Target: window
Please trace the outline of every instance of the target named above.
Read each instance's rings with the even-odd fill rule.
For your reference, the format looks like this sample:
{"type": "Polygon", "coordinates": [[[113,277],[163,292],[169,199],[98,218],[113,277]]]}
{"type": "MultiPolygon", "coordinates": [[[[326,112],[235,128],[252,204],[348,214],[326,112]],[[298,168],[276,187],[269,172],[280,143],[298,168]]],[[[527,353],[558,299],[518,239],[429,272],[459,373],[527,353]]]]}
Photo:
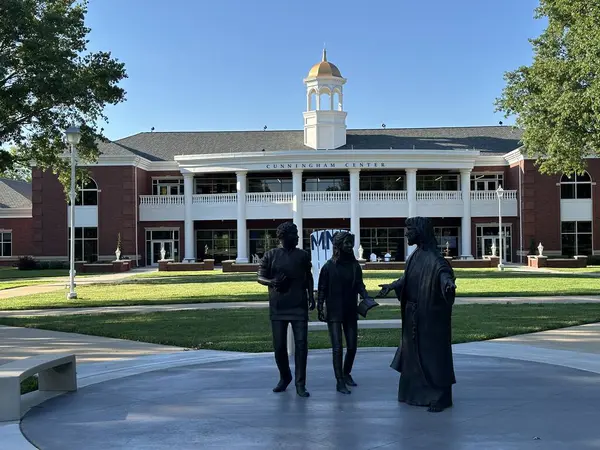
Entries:
{"type": "Polygon", "coordinates": [[[562,254],[566,256],[585,255],[592,255],[592,221],[570,221],[561,223],[561,232],[562,254]]]}
{"type": "Polygon", "coordinates": [[[0,257],[8,257],[12,256],[12,230],[0,230],[0,257]]]}
{"type": "Polygon", "coordinates": [[[86,184],[80,183],[77,189],[75,201],[76,206],[98,206],[98,190],[96,182],[92,179],[88,179],[86,184]]]}
{"type": "Polygon", "coordinates": [[[438,244],[438,248],[441,254],[445,256],[455,257],[459,256],[459,252],[458,248],[459,242],[459,227],[434,227],[434,233],[438,244]]]}
{"type": "Polygon", "coordinates": [[[349,191],[350,187],[349,179],[349,175],[345,176],[334,176],[312,177],[308,177],[303,180],[304,191],[349,191]]]}
{"type": "Polygon", "coordinates": [[[404,233],[404,228],[362,228],[360,232],[360,244],[364,250],[363,257],[369,261],[371,253],[375,253],[376,256],[383,259],[386,253],[389,252],[394,260],[402,262],[405,258],[404,233]]]}
{"type": "Polygon", "coordinates": [[[248,192],[292,192],[292,178],[248,178],[248,192]]]}
{"type": "Polygon", "coordinates": [[[276,229],[254,229],[249,231],[249,235],[250,257],[255,254],[262,258],[262,257],[267,251],[278,247],[279,243],[276,234],[276,229]]]}
{"type": "Polygon", "coordinates": [[[220,263],[225,260],[235,259],[237,256],[237,230],[220,229],[222,230],[196,230],[196,255],[199,260],[210,259],[214,259],[216,263],[220,263]]]}
{"type": "Polygon", "coordinates": [[[563,175],[560,182],[561,188],[561,199],[591,199],[592,185],[592,181],[590,175],[586,172],[581,175],[575,174],[571,176],[563,175]]]}
{"type": "Polygon", "coordinates": [[[459,181],[458,175],[451,174],[437,175],[421,175],[417,174],[417,190],[422,191],[458,191],[459,181]]]}
{"type": "MultiPolygon", "coordinates": [[[[77,227],[75,230],[75,261],[85,261],[89,263],[96,262],[98,259],[98,233],[96,227],[77,227]]],[[[70,228],[68,228],[69,232],[69,242],[70,240],[70,228]]]]}
{"type": "Polygon", "coordinates": [[[183,178],[176,178],[172,179],[152,179],[152,195],[184,195],[184,185],[183,178]]]}
{"type": "Polygon", "coordinates": [[[471,174],[471,191],[495,191],[498,187],[503,186],[503,174],[471,174]]]}
{"type": "Polygon", "coordinates": [[[202,177],[196,178],[195,193],[198,194],[214,194],[237,193],[237,180],[234,176],[229,178],[225,177],[215,178],[202,177]]]}
{"type": "Polygon", "coordinates": [[[405,189],[404,184],[405,176],[400,174],[395,175],[365,175],[360,177],[360,191],[401,191],[405,189]]]}

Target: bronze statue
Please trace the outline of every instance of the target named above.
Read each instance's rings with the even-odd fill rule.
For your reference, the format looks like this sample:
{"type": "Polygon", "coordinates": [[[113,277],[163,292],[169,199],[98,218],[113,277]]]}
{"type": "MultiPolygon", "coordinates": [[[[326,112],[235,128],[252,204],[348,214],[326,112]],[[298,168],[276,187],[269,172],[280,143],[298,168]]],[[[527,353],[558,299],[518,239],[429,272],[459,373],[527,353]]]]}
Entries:
{"type": "Polygon", "coordinates": [[[368,295],[363,280],[361,268],[353,253],[354,241],[354,235],[346,231],[342,231],[335,234],[333,238],[333,255],[320,270],[318,288],[318,317],[320,321],[327,322],[332,347],[333,365],[337,391],[343,394],[351,394],[347,386],[357,386],[352,377],[351,372],[357,349],[358,310],[357,301],[359,293],[364,300],[374,303],[368,295]],[[342,365],[343,350],[342,341],[342,330],[345,336],[347,346],[346,355],[342,365]]]}
{"type": "Polygon", "coordinates": [[[455,278],[451,265],[440,255],[430,219],[421,217],[413,217],[406,220],[407,231],[406,236],[409,245],[417,245],[417,249],[409,256],[403,277],[393,283],[381,285],[382,289],[378,296],[385,296],[394,288],[401,304],[402,330],[402,337],[400,345],[390,366],[401,373],[398,395],[398,401],[418,406],[428,406],[430,412],[439,412],[452,405],[452,385],[456,383],[451,346],[451,317],[455,296],[455,278]]]}
{"type": "Polygon", "coordinates": [[[292,379],[287,350],[287,329],[291,322],[295,343],[295,381],[297,394],[301,397],[309,397],[309,392],[305,388],[308,346],[307,342],[308,326],[308,310],[314,310],[315,304],[313,289],[314,285],[311,270],[311,262],[309,254],[305,251],[296,247],[299,241],[298,230],[295,224],[288,222],[279,225],[276,231],[281,247],[267,251],[260,264],[258,272],[258,282],[268,287],[270,315],[272,326],[273,342],[275,358],[280,375],[280,379],[273,392],[284,392],[292,379]]]}

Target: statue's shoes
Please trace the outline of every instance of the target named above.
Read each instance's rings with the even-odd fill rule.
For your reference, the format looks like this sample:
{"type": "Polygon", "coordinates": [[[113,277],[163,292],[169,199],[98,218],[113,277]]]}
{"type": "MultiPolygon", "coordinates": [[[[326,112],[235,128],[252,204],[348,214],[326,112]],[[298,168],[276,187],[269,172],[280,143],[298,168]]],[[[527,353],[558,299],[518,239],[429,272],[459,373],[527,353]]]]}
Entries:
{"type": "Polygon", "coordinates": [[[289,379],[281,379],[273,390],[273,392],[277,393],[285,391],[292,380],[291,376],[289,379]]]}
{"type": "Polygon", "coordinates": [[[347,388],[346,383],[342,380],[338,380],[336,386],[336,390],[341,393],[347,395],[347,394],[351,394],[351,391],[347,388]]]}
{"type": "Polygon", "coordinates": [[[305,398],[309,397],[310,395],[310,393],[306,390],[305,386],[296,386],[296,391],[298,396],[305,398]]]}
{"type": "Polygon", "coordinates": [[[358,386],[357,385],[349,373],[346,376],[345,374],[343,379],[346,385],[354,387],[358,386]]]}

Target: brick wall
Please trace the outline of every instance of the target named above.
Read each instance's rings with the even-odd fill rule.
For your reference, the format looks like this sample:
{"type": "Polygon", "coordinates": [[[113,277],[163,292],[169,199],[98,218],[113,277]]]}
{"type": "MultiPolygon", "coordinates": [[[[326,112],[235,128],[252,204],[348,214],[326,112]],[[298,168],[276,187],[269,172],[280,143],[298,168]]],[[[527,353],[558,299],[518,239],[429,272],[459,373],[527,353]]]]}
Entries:
{"type": "Polygon", "coordinates": [[[12,256],[8,259],[0,258],[0,265],[11,265],[21,256],[33,255],[33,244],[32,240],[33,226],[33,218],[0,218],[0,230],[12,230],[12,256]]]}
{"type": "Polygon", "coordinates": [[[33,255],[38,256],[67,258],[68,253],[67,208],[67,199],[62,185],[51,171],[43,171],[33,168],[32,173],[32,229],[33,255]]]}

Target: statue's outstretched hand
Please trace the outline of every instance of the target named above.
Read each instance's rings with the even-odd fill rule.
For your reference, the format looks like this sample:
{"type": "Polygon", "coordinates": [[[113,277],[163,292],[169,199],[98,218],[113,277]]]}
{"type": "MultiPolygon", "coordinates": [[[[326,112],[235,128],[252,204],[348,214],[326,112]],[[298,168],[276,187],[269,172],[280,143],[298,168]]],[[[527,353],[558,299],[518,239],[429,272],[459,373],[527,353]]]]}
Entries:
{"type": "Polygon", "coordinates": [[[383,284],[379,285],[381,288],[381,289],[377,296],[383,298],[387,296],[392,289],[391,284],[383,284]]]}
{"type": "Polygon", "coordinates": [[[446,282],[444,290],[447,294],[448,293],[454,294],[456,290],[456,286],[454,282],[450,279],[449,278],[446,282]]]}
{"type": "Polygon", "coordinates": [[[316,305],[315,300],[313,295],[309,296],[309,311],[313,311],[315,309],[316,305]]]}
{"type": "Polygon", "coordinates": [[[323,304],[319,304],[317,308],[318,312],[318,320],[322,322],[326,322],[326,316],[324,311],[323,304]]]}

